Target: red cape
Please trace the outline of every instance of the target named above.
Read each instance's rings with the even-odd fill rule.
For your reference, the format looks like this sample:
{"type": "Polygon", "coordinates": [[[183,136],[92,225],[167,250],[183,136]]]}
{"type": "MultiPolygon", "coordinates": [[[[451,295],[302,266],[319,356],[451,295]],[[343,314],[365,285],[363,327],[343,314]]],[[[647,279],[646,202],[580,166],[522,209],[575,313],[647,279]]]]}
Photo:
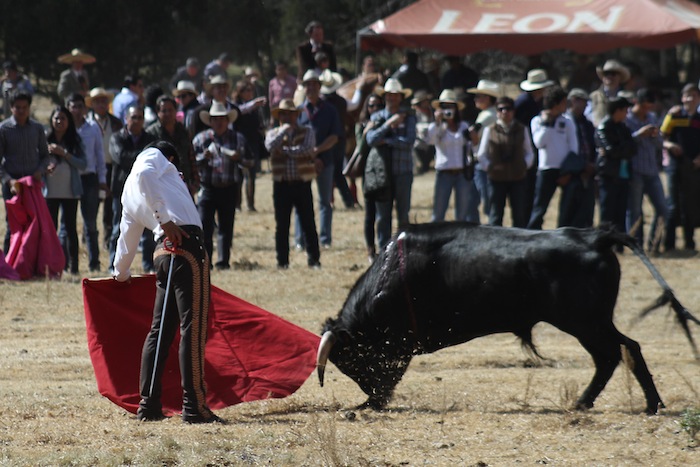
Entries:
{"type": "MultiPolygon", "coordinates": [[[[212,286],[209,329],[205,361],[205,380],[208,388],[207,401],[211,409],[220,409],[237,403],[270,398],[282,398],[295,392],[314,370],[319,337],[260,308],[212,286]]],[[[83,280],[83,293],[89,350],[100,394],[130,412],[136,413],[139,401],[139,374],[142,345],[151,325],[156,288],[154,275],[133,277],[130,284],[118,282],[112,279],[83,280]]],[[[178,337],[170,349],[163,380],[163,409],[166,414],[181,412],[182,395],[177,357],[178,337]]]]}
{"type": "Polygon", "coordinates": [[[56,229],[41,191],[43,184],[39,181],[35,181],[30,175],[19,180],[22,186],[20,192],[5,203],[11,235],[10,240],[10,246],[7,252],[7,262],[19,275],[22,281],[36,276],[60,277],[65,266],[65,259],[61,245],[57,236],[56,229]]]}

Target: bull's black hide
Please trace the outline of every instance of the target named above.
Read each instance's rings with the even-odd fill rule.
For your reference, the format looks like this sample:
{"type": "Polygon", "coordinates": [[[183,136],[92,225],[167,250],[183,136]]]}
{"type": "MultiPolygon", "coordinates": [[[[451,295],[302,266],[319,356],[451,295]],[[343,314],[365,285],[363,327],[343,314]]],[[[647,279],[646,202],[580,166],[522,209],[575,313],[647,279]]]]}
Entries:
{"type": "Polygon", "coordinates": [[[437,223],[411,226],[397,236],[355,284],[337,318],[327,320],[323,328],[324,338],[319,349],[319,375],[322,381],[326,357],[330,359],[342,372],[354,380],[369,397],[365,405],[379,409],[386,405],[414,355],[428,353],[489,334],[511,332],[521,338],[524,344],[536,353],[531,336],[532,327],[539,322],[546,322],[575,337],[592,356],[596,369],[594,377],[577,402],[578,409],[590,408],[612,375],[621,358],[621,345],[625,346],[634,362],[632,371],[644,391],[648,413],[655,413],[663,404],[641,353],[639,344],[618,331],[613,322],[613,312],[618,294],[620,267],[612,246],[627,245],[641,258],[665,290],[656,306],[671,302],[687,332],[687,319],[697,321],[675,298],[673,293],[631,237],[608,230],[564,228],[553,231],[534,231],[473,225],[464,223],[437,223]]]}

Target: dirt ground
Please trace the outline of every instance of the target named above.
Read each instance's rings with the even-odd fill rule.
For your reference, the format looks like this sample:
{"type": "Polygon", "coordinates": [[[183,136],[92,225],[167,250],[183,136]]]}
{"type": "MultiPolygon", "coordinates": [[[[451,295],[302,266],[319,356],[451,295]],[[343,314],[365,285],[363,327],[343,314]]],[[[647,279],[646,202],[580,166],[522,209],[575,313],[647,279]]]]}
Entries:
{"type": "MultiPolygon", "coordinates": [[[[241,404],[217,412],[231,423],[225,426],[185,426],[176,418],[145,425],[98,394],[87,348],[80,284],[65,279],[57,281],[0,282],[0,419],[0,465],[432,465],[499,466],[522,465],[638,465],[681,466],[700,465],[700,453],[680,424],[684,409],[700,407],[700,372],[689,345],[667,310],[660,310],[632,328],[635,314],[659,295],[660,289],[640,262],[627,251],[621,257],[623,276],[615,320],[620,329],[642,345],[642,350],[667,408],[656,416],[643,415],[644,397],[627,369],[620,366],[592,410],[582,413],[570,409],[593,375],[592,360],[574,339],[545,324],[536,326],[534,339],[546,361],[531,362],[513,335],[491,336],[414,359],[386,412],[351,410],[366,399],[359,388],[330,364],[323,389],[313,374],[297,393],[285,399],[241,404]]],[[[270,175],[258,179],[257,213],[240,212],[236,219],[233,260],[243,267],[213,274],[212,283],[318,334],[325,318],[337,314],[351,286],[367,265],[361,230],[363,212],[335,209],[333,248],[322,251],[323,270],[307,270],[304,254],[292,253],[290,270],[278,271],[275,266],[270,175]]],[[[685,305],[700,315],[700,277],[697,257],[685,258],[657,258],[653,260],[685,305]]],[[[412,220],[426,222],[431,213],[434,173],[415,177],[412,220]]],[[[87,275],[87,257],[83,246],[80,270],[87,275]]],[[[554,227],[554,208],[546,219],[545,229],[554,227]]],[[[102,251],[102,264],[106,269],[107,253],[102,251]]]]}

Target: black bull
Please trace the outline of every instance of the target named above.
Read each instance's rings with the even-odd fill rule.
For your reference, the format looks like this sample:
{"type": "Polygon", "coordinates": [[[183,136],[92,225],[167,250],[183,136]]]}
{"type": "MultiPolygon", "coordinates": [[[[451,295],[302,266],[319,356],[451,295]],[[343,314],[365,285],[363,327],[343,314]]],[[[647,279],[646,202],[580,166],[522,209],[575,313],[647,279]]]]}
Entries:
{"type": "Polygon", "coordinates": [[[687,321],[700,322],[680,304],[667,284],[631,237],[610,230],[565,228],[554,231],[533,231],[451,223],[411,225],[395,238],[355,284],[337,318],[326,321],[318,354],[318,367],[321,386],[327,358],[333,362],[339,370],[355,381],[369,397],[363,406],[379,409],[386,405],[414,355],[429,353],[482,336],[510,331],[537,355],[531,332],[537,322],[546,322],[575,337],[592,356],[596,369],[592,380],[578,400],[576,408],[590,408],[611,377],[622,356],[622,347],[626,348],[633,362],[631,368],[645,395],[648,413],[655,413],[663,404],[637,343],[617,330],[613,322],[613,313],[619,289],[620,267],[612,246],[628,246],[644,263],[663,288],[663,294],[645,313],[670,302],[694,349],[687,321]]]}

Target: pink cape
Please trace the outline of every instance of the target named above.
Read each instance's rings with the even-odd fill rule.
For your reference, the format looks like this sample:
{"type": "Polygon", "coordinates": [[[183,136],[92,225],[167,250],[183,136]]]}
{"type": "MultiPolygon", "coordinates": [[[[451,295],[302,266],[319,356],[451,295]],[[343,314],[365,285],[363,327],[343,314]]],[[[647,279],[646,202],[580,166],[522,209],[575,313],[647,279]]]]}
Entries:
{"type": "MultiPolygon", "coordinates": [[[[272,398],[282,398],[294,393],[306,380],[314,369],[319,337],[260,308],[212,286],[209,329],[205,361],[205,379],[207,386],[207,402],[212,409],[220,409],[237,403],[272,398]]],[[[83,280],[83,293],[89,351],[94,369],[99,392],[113,402],[130,412],[135,413],[139,403],[139,374],[142,345],[151,325],[156,288],[154,275],[132,277],[131,284],[120,283],[112,279],[83,280]]],[[[178,337],[170,350],[163,378],[163,411],[168,415],[181,412],[182,396],[177,355],[178,337]]]]}
{"type": "Polygon", "coordinates": [[[6,263],[4,253],[0,249],[0,279],[20,280],[19,275],[10,265],[6,263]]]}
{"type": "Polygon", "coordinates": [[[21,187],[20,193],[6,201],[6,208],[11,235],[10,240],[10,246],[7,252],[7,262],[19,275],[22,281],[36,276],[60,277],[65,267],[65,259],[62,248],[56,233],[56,229],[41,191],[42,187],[42,182],[34,180],[30,175],[19,180],[21,187]]]}

